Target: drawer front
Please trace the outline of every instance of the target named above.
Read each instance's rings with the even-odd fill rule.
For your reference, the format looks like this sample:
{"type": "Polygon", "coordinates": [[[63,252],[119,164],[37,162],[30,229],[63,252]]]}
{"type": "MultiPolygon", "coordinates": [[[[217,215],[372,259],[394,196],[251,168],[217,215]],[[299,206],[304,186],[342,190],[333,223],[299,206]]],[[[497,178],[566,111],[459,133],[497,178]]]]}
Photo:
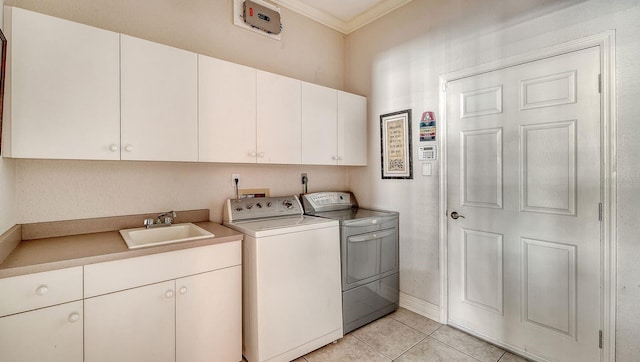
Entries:
{"type": "Polygon", "coordinates": [[[82,267],[73,267],[75,268],[64,269],[32,274],[0,279],[0,316],[3,316],[82,299],[83,295],[83,274],[82,267]]]}
{"type": "Polygon", "coordinates": [[[241,241],[230,242],[151,255],[88,265],[84,266],[84,294],[85,298],[173,279],[241,264],[241,241]]]}

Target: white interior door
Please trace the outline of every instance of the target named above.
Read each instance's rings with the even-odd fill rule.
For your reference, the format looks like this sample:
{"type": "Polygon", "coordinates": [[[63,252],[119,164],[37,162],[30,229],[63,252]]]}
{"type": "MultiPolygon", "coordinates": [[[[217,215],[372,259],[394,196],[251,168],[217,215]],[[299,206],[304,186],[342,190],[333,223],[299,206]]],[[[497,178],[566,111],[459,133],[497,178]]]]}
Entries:
{"type": "Polygon", "coordinates": [[[601,201],[600,104],[598,77],[600,67],[599,48],[595,47],[454,81],[447,83],[448,153],[447,169],[449,323],[456,325],[540,358],[555,361],[600,361],[599,336],[601,313],[601,264],[599,206],[601,201]]]}

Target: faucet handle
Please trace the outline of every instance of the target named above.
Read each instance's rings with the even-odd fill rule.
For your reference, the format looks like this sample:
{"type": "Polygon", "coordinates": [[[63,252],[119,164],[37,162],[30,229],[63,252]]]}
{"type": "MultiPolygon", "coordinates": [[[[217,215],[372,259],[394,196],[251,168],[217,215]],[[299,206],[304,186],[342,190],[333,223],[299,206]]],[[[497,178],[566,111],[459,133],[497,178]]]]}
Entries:
{"type": "Polygon", "coordinates": [[[154,223],[154,219],[152,218],[147,218],[145,219],[144,220],[144,226],[147,226],[145,227],[150,228],[154,223]]]}

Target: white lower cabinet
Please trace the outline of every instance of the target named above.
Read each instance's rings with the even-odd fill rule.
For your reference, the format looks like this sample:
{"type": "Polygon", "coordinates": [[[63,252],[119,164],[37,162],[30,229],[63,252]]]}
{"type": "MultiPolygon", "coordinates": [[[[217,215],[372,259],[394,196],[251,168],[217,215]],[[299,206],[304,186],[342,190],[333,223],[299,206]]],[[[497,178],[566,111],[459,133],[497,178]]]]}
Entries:
{"type": "Polygon", "coordinates": [[[231,242],[85,266],[85,326],[84,330],[85,362],[139,362],[143,361],[156,362],[236,362],[242,359],[242,309],[241,241],[231,242]]]}
{"type": "Polygon", "coordinates": [[[176,302],[176,362],[238,361],[242,359],[242,325],[241,321],[242,307],[242,290],[241,283],[242,267],[238,265],[224,269],[192,276],[176,280],[177,297],[176,302]]]}
{"type": "Polygon", "coordinates": [[[136,361],[170,362],[175,360],[175,348],[174,344],[175,322],[174,281],[169,281],[91,298],[85,300],[85,362],[136,361]]]}
{"type": "Polygon", "coordinates": [[[224,269],[113,293],[85,300],[85,362],[131,361],[180,362],[241,361],[241,324],[237,317],[241,314],[241,286],[238,282],[241,277],[241,265],[224,269]]]}
{"type": "Polygon", "coordinates": [[[4,362],[83,362],[83,308],[82,301],[77,301],[12,315],[0,318],[0,359],[4,362]]]}

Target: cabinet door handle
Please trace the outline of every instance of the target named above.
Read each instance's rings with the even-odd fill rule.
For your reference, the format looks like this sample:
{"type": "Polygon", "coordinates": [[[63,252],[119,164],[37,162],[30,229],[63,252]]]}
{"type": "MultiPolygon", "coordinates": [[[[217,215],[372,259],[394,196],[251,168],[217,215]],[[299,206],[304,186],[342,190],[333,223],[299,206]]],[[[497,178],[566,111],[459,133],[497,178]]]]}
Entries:
{"type": "Polygon", "coordinates": [[[187,288],[185,287],[181,287],[179,290],[180,294],[186,294],[187,292],[187,288]]]}
{"type": "Polygon", "coordinates": [[[117,152],[119,148],[118,145],[114,144],[111,144],[109,148],[111,150],[109,151],[116,152],[117,152]]]}
{"type": "Polygon", "coordinates": [[[69,315],[68,320],[70,323],[74,323],[78,321],[80,318],[80,317],[79,313],[75,312],[69,315]]]}
{"type": "Polygon", "coordinates": [[[174,295],[174,291],[172,290],[167,290],[165,293],[165,297],[168,298],[172,298],[174,295]]]}
{"type": "Polygon", "coordinates": [[[130,145],[126,145],[125,147],[125,151],[128,152],[132,152],[133,150],[133,146],[129,144],[130,145]]]}
{"type": "Polygon", "coordinates": [[[41,285],[36,289],[35,293],[40,296],[43,296],[48,293],[48,287],[45,285],[41,285]]]}

